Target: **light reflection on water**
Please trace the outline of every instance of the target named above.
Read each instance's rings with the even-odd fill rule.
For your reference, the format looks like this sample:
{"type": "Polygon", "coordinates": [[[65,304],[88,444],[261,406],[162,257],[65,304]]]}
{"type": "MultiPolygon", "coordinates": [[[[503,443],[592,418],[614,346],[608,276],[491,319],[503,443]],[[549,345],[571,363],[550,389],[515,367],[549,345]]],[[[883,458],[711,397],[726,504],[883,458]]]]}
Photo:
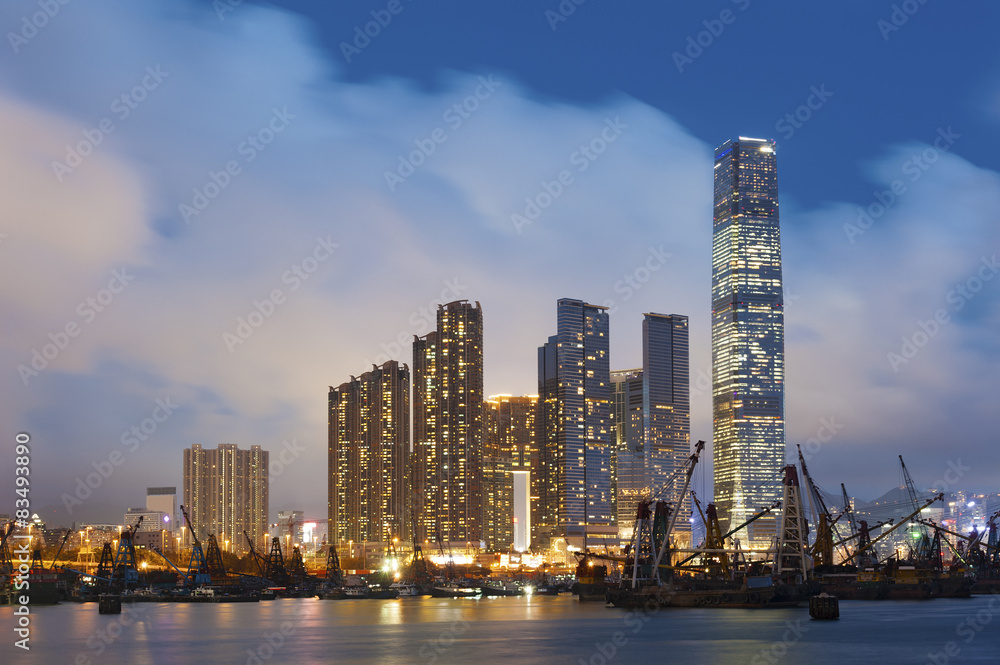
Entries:
{"type": "MultiPolygon", "coordinates": [[[[659,663],[828,665],[846,663],[925,665],[951,641],[962,651],[947,663],[999,663],[1000,651],[1000,597],[889,603],[842,602],[840,622],[811,622],[806,608],[774,610],[664,610],[647,616],[563,597],[456,599],[343,600],[289,599],[243,604],[136,604],[119,616],[98,615],[96,604],[32,608],[31,656],[15,660],[9,656],[29,655],[13,646],[9,637],[0,644],[0,662],[88,665],[162,665],[178,663],[227,663],[255,665],[286,663],[488,664],[581,663],[592,665],[641,662],[659,663]],[[970,616],[982,625],[979,632],[959,631],[970,616]]],[[[9,636],[13,622],[11,607],[0,608],[0,625],[9,636]]]]}

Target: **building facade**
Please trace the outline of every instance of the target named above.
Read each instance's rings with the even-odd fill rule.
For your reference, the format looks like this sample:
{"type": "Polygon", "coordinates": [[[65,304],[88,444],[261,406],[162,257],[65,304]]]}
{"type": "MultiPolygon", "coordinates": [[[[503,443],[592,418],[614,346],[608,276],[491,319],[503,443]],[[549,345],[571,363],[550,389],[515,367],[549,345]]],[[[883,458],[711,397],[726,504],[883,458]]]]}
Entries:
{"type": "Polygon", "coordinates": [[[409,539],[410,533],[408,468],[410,425],[410,372],[408,367],[395,361],[387,362],[329,391],[328,450],[328,531],[330,541],[339,545],[348,542],[387,542],[393,538],[409,539]]]}
{"type": "Polygon", "coordinates": [[[656,495],[680,512],[673,531],[680,541],[689,542],[691,529],[691,502],[689,496],[681,496],[686,475],[682,471],[690,454],[689,322],[687,316],[646,313],[642,325],[643,372],[643,400],[642,407],[646,477],[649,486],[656,495]]]}
{"type": "Polygon", "coordinates": [[[607,308],[588,304],[575,299],[560,299],[557,303],[557,334],[539,349],[538,360],[541,448],[540,508],[539,541],[542,546],[553,545],[553,539],[563,538],[568,547],[591,548],[617,544],[617,528],[612,510],[611,477],[609,326],[607,308]]]}
{"type": "MultiPolygon", "coordinates": [[[[190,516],[192,527],[200,540],[205,540],[209,534],[214,534],[221,545],[227,539],[238,553],[248,549],[244,535],[245,530],[257,546],[261,545],[267,532],[269,491],[268,484],[268,453],[256,444],[248,450],[240,450],[236,444],[221,444],[215,449],[205,449],[197,444],[184,451],[184,506],[190,516]]],[[[187,543],[191,542],[191,534],[186,534],[187,543]]]]}
{"type": "Polygon", "coordinates": [[[638,501],[651,495],[645,467],[644,442],[645,438],[643,418],[643,373],[641,369],[614,370],[610,373],[611,387],[612,492],[620,539],[626,540],[632,537],[638,501]]]}
{"type": "Polygon", "coordinates": [[[437,329],[422,337],[415,337],[413,345],[413,396],[414,426],[412,472],[416,538],[423,541],[470,544],[475,547],[485,542],[483,472],[484,464],[483,314],[480,304],[460,300],[438,306],[437,329]]]}
{"type": "MultiPolygon", "coordinates": [[[[771,140],[740,137],[722,144],[715,152],[712,274],[713,440],[714,498],[723,530],[739,524],[760,509],[775,503],[782,497],[781,474],[785,449],[784,420],[784,368],[783,297],[775,143],[771,140]]],[[[734,536],[753,549],[767,547],[776,533],[776,521],[769,515],[734,536]]]]}
{"type": "MultiPolygon", "coordinates": [[[[509,467],[510,484],[509,513],[499,511],[506,510],[506,502],[501,502],[495,506],[488,497],[486,504],[487,530],[491,529],[493,524],[506,524],[509,528],[498,541],[496,551],[507,551],[512,545],[521,552],[527,549],[532,537],[532,527],[537,516],[531,512],[536,510],[538,467],[539,462],[537,429],[538,399],[537,395],[523,396],[498,395],[489,397],[484,404],[486,442],[485,447],[486,455],[504,460],[509,467]]],[[[492,464],[486,461],[485,465],[488,470],[492,464]]]]}
{"type": "Polygon", "coordinates": [[[147,488],[146,497],[146,511],[160,511],[167,515],[169,519],[169,524],[166,528],[169,530],[174,530],[179,531],[179,524],[177,518],[176,487],[153,487],[147,488]]]}

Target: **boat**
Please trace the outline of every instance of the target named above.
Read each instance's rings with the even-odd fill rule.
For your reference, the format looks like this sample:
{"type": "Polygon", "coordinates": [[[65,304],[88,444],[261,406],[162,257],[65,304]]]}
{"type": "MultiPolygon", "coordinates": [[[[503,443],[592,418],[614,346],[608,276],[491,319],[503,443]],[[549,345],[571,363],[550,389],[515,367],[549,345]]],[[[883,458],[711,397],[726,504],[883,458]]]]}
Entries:
{"type": "Polygon", "coordinates": [[[513,597],[525,595],[525,589],[516,583],[509,581],[493,580],[483,583],[480,587],[483,596],[492,597],[513,597]]]}
{"type": "Polygon", "coordinates": [[[431,596],[441,598],[464,598],[477,597],[482,594],[482,589],[478,587],[471,587],[458,582],[450,582],[434,586],[431,590],[431,596]]]}
{"type": "Polygon", "coordinates": [[[395,582],[389,586],[398,592],[398,597],[416,597],[424,595],[421,589],[415,584],[400,582],[395,582]]]}

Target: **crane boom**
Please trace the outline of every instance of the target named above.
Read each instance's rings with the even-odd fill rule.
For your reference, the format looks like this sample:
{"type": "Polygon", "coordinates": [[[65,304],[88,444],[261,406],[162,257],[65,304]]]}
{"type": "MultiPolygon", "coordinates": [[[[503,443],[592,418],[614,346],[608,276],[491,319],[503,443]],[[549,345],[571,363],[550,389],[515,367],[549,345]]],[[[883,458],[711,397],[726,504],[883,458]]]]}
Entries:
{"type": "Polygon", "coordinates": [[[901,520],[890,529],[856,550],[851,556],[846,559],[844,563],[847,563],[864,551],[870,548],[904,524],[908,522],[925,508],[931,505],[937,501],[942,500],[944,495],[940,493],[932,498],[927,500],[924,505],[919,507],[909,515],[901,520]]]}

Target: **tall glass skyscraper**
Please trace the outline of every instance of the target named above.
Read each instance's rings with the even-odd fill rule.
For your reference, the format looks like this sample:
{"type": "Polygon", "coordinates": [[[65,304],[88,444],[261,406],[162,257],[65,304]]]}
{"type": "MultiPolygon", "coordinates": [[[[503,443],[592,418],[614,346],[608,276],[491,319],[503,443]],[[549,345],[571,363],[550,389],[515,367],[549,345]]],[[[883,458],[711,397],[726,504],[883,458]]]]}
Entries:
{"type": "MultiPolygon", "coordinates": [[[[727,141],[715,150],[712,276],[712,312],[714,497],[723,530],[738,525],[761,508],[781,499],[781,471],[785,449],[784,416],[784,362],[783,299],[775,141],[741,137],[727,141]]],[[[775,520],[768,516],[735,535],[746,546],[757,549],[768,546],[776,531],[775,520]]]]}
{"type": "Polygon", "coordinates": [[[564,537],[567,543],[577,547],[602,547],[604,543],[613,544],[617,536],[611,501],[609,323],[607,308],[571,299],[560,299],[557,304],[557,334],[539,349],[538,368],[543,443],[542,448],[542,475],[539,500],[541,504],[539,535],[544,542],[546,531],[550,537],[564,537]]]}
{"type": "Polygon", "coordinates": [[[646,473],[650,488],[682,514],[676,524],[677,538],[690,534],[690,498],[681,496],[685,477],[680,471],[690,454],[689,322],[687,316],[646,313],[642,324],[643,352],[643,407],[644,446],[646,473]]]}

